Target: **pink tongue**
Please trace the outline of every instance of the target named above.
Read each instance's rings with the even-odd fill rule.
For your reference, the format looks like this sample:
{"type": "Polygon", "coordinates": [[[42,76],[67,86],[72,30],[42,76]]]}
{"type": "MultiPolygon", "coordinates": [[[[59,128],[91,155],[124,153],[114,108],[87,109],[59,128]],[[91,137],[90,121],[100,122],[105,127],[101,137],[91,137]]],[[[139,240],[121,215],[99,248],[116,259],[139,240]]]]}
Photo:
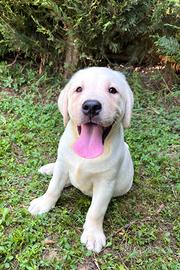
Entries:
{"type": "Polygon", "coordinates": [[[79,137],[73,146],[73,151],[74,149],[75,153],[84,158],[94,158],[102,154],[103,153],[103,149],[102,136],[103,131],[102,127],[99,126],[94,124],[83,124],[85,125],[81,125],[81,133],[79,137]]]}

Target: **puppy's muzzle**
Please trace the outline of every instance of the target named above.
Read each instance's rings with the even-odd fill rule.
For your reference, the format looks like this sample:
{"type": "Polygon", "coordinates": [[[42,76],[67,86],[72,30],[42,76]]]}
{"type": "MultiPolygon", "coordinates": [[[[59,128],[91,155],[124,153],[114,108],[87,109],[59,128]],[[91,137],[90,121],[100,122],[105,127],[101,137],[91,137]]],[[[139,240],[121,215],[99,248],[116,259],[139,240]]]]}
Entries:
{"type": "Polygon", "coordinates": [[[86,100],[82,105],[82,111],[84,115],[85,113],[85,115],[90,117],[91,118],[97,115],[101,112],[102,108],[102,104],[97,100],[86,100]]]}

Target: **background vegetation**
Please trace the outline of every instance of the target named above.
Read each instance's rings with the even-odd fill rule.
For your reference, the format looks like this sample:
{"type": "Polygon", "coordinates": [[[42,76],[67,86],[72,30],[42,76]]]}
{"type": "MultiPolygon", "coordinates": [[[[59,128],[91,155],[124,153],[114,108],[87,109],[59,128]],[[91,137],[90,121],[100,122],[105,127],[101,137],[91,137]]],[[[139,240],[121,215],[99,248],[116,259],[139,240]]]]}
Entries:
{"type": "Polygon", "coordinates": [[[0,147],[0,269],[21,270],[60,270],[179,270],[180,227],[179,212],[179,195],[180,189],[178,152],[179,154],[178,134],[180,127],[179,119],[180,91],[178,76],[180,59],[179,4],[179,0],[149,0],[145,1],[135,0],[108,1],[96,0],[83,1],[75,0],[60,1],[46,0],[16,0],[0,0],[0,147]],[[125,196],[113,199],[110,205],[104,222],[107,239],[107,247],[98,255],[87,251],[80,243],[80,237],[87,210],[90,204],[90,199],[72,187],[65,189],[56,207],[51,212],[34,218],[26,211],[30,201],[45,192],[50,178],[38,174],[37,169],[43,164],[54,161],[56,155],[58,140],[63,131],[62,119],[57,108],[57,98],[64,81],[74,69],[91,65],[107,65],[123,72],[127,77],[135,96],[135,104],[131,128],[125,131],[125,137],[130,147],[135,167],[135,175],[133,189],[125,196]]]}
{"type": "Polygon", "coordinates": [[[110,62],[136,64],[147,63],[145,64],[158,63],[160,54],[163,61],[180,64],[180,48],[179,44],[180,38],[180,5],[178,0],[149,0],[145,1],[137,0],[112,0],[108,1],[100,0],[87,0],[83,1],[77,0],[56,1],[52,0],[30,0],[26,1],[22,0],[0,0],[0,40],[1,48],[0,57],[4,57],[11,52],[16,55],[22,55],[40,64],[39,71],[41,73],[45,65],[53,66],[53,70],[72,69],[77,66],[100,64],[104,64],[110,62]]]}

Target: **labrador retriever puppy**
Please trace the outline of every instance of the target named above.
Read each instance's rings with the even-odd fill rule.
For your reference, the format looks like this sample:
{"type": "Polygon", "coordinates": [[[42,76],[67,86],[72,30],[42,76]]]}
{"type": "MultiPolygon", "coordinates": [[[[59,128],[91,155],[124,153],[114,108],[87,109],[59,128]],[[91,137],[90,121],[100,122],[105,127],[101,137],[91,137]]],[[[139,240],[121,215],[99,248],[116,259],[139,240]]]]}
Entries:
{"type": "Polygon", "coordinates": [[[59,143],[58,152],[56,162],[44,166],[40,168],[39,172],[53,175],[46,193],[42,196],[32,201],[29,207],[29,212],[33,215],[41,214],[47,212],[54,207],[61,194],[64,187],[71,184],[87,195],[92,197],[91,205],[87,213],[83,232],[81,237],[81,241],[88,249],[99,253],[106,243],[106,238],[103,231],[103,220],[109,203],[112,197],[120,196],[128,192],[132,185],[134,171],[133,165],[128,146],[124,141],[123,129],[130,125],[133,103],[133,94],[123,74],[109,68],[99,67],[91,67],[79,71],[75,73],[60,94],[58,104],[61,113],[66,127],[59,143]]]}

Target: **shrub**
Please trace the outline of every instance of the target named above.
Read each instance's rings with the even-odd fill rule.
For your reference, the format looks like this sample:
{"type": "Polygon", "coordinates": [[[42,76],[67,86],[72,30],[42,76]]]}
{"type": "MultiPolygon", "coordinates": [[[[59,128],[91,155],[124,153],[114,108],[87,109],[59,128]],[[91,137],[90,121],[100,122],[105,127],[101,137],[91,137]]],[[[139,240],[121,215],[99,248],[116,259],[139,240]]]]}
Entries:
{"type": "MultiPolygon", "coordinates": [[[[168,21],[171,16],[172,7],[177,3],[169,0],[149,0],[145,1],[137,0],[112,0],[108,1],[100,0],[87,0],[83,1],[77,0],[27,0],[19,0],[15,1],[11,0],[1,0],[1,5],[0,9],[1,15],[0,22],[1,48],[2,46],[1,55],[2,56],[9,52],[23,53],[25,57],[29,57],[35,61],[40,63],[40,74],[45,64],[58,68],[63,66],[63,62],[68,68],[72,63],[75,67],[79,61],[83,65],[89,63],[93,64],[97,62],[113,60],[121,62],[140,63],[151,58],[153,50],[154,37],[163,33],[164,23],[168,21]]],[[[156,47],[159,43],[156,37],[156,47]]]]}
{"type": "Polygon", "coordinates": [[[166,10],[166,16],[164,20],[164,26],[159,34],[155,35],[155,41],[154,43],[158,53],[159,54],[161,55],[161,59],[165,62],[170,62],[168,63],[180,65],[180,26],[179,28],[180,22],[180,15],[179,17],[180,11],[180,5],[179,1],[173,0],[168,2],[170,3],[169,4],[166,10]]]}

